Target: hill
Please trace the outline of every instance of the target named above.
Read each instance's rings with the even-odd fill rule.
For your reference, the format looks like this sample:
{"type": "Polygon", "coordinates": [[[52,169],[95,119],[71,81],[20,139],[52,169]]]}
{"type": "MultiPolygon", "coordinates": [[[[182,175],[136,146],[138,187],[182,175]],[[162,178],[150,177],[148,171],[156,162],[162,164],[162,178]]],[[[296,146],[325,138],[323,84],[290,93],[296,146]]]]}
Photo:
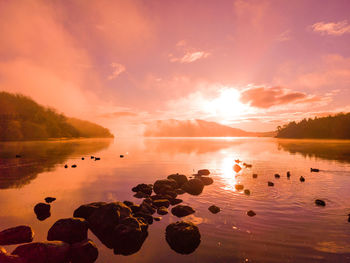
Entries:
{"type": "Polygon", "coordinates": [[[89,122],[76,119],[71,119],[62,114],[57,113],[54,109],[43,107],[28,97],[18,94],[12,94],[5,92],[0,92],[0,141],[31,140],[42,140],[54,138],[77,138],[82,137],[86,138],[95,137],[114,137],[107,129],[95,124],[89,122]]]}
{"type": "Polygon", "coordinates": [[[266,137],[272,137],[274,133],[266,133],[248,132],[240,129],[234,128],[227,126],[214,122],[210,122],[202,120],[176,120],[172,119],[170,120],[161,120],[150,123],[147,126],[144,133],[144,136],[149,137],[266,137]]]}
{"type": "Polygon", "coordinates": [[[334,116],[331,116],[319,118],[315,117],[314,119],[304,119],[298,123],[293,121],[282,127],[278,127],[277,136],[275,137],[282,138],[308,138],[331,139],[350,139],[350,113],[345,114],[341,113],[334,116]]]}

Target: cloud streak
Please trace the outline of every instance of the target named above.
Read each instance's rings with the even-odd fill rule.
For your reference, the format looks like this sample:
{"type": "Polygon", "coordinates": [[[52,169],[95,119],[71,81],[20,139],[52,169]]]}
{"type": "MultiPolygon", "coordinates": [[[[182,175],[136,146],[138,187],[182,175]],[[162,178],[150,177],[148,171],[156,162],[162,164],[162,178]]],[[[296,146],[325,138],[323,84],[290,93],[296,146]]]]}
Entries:
{"type": "Polygon", "coordinates": [[[348,24],[347,20],[342,20],[344,21],[336,22],[327,22],[329,23],[324,22],[320,22],[316,23],[311,26],[314,32],[320,33],[321,35],[325,35],[340,36],[350,32],[350,24],[348,24]]]}
{"type": "Polygon", "coordinates": [[[113,72],[112,73],[108,78],[110,80],[115,79],[117,77],[126,70],[125,66],[121,64],[113,62],[112,64],[111,62],[111,67],[113,68],[113,72]]]}
{"type": "Polygon", "coordinates": [[[242,91],[240,100],[244,103],[256,108],[268,109],[275,106],[279,106],[289,104],[302,104],[309,103],[318,102],[322,100],[321,98],[313,95],[308,95],[302,92],[294,91],[280,87],[251,87],[253,88],[248,88],[242,91]]]}
{"type": "Polygon", "coordinates": [[[195,52],[187,52],[183,57],[179,58],[174,57],[171,53],[170,56],[170,62],[178,62],[186,64],[194,62],[200,59],[208,58],[207,57],[211,54],[208,52],[201,51],[197,51],[195,52]]]}

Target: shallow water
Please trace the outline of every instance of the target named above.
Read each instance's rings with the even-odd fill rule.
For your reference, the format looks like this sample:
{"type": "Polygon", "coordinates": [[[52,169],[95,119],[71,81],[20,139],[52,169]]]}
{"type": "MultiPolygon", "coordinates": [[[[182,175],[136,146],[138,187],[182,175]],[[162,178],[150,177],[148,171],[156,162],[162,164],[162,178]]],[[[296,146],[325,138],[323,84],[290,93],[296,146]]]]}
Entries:
{"type": "MultiPolygon", "coordinates": [[[[83,140],[56,142],[23,142],[0,143],[0,229],[23,224],[31,225],[35,232],[35,241],[45,240],[49,228],[59,218],[71,217],[74,210],[82,204],[97,201],[142,201],[132,196],[131,188],[139,183],[150,183],[177,172],[189,175],[202,168],[209,168],[215,183],[206,187],[200,196],[180,195],[184,202],[195,209],[196,213],[183,219],[197,223],[201,234],[201,244],[191,255],[179,255],[168,246],[164,236],[166,225],[179,219],[174,216],[165,214],[160,222],[155,222],[149,228],[149,235],[140,250],[131,256],[115,255],[89,232],[89,237],[96,242],[100,253],[97,262],[103,263],[116,262],[301,262],[350,262],[350,224],[347,216],[350,212],[350,141],[287,140],[268,138],[187,138],[167,139],[139,138],[135,139],[97,140],[83,140]],[[33,211],[33,206],[47,196],[54,196],[58,200],[52,203],[51,218],[38,222],[33,211]],[[252,168],[244,169],[236,175],[232,168],[235,158],[251,164],[252,168]],[[236,191],[234,185],[241,182],[252,193],[248,197],[241,191],[236,191]],[[207,209],[213,203],[223,210],[214,216],[207,209]],[[327,202],[327,207],[316,207],[313,201],[319,197],[327,202]],[[247,217],[246,212],[251,209],[257,213],[256,217],[247,217]],[[90,160],[90,154],[101,157],[100,161],[90,160]],[[310,173],[310,167],[321,169],[320,173],[310,173]],[[70,165],[77,164],[77,168],[63,168],[66,163],[70,165]],[[266,181],[274,181],[275,187],[268,187],[266,181]],[[301,175],[307,179],[303,184],[298,180],[301,175]],[[286,178],[286,171],[291,171],[291,179],[286,178]],[[275,173],[282,174],[280,179],[273,178],[275,173]],[[257,179],[252,178],[253,173],[259,174],[257,179]],[[19,153],[22,158],[13,158],[19,153]],[[118,158],[121,153],[126,158],[118,158]]],[[[6,246],[11,253],[15,246],[6,246]]]]}

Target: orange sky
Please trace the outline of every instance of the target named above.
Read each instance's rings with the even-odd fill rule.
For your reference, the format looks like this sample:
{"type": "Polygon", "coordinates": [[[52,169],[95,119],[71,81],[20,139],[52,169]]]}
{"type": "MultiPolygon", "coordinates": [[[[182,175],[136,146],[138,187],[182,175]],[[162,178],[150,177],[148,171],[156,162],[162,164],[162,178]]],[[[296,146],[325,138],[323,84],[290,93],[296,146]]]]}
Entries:
{"type": "Polygon", "coordinates": [[[350,2],[346,0],[304,0],[287,1],[279,0],[254,0],[207,1],[181,0],[115,1],[99,0],[91,1],[75,0],[71,1],[45,0],[10,1],[0,0],[0,90],[23,93],[30,96],[39,103],[53,107],[66,114],[102,124],[116,132],[141,131],[144,122],[162,119],[204,119],[248,130],[267,131],[290,120],[342,111],[350,111],[348,100],[350,96],[350,2]]]}

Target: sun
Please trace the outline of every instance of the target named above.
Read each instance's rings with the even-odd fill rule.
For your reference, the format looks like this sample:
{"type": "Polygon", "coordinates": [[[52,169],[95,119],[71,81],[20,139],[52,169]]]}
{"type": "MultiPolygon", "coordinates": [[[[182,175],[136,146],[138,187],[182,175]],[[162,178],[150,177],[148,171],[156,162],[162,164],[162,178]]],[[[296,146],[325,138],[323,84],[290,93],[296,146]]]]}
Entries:
{"type": "Polygon", "coordinates": [[[203,107],[207,112],[224,120],[235,118],[239,117],[250,112],[250,106],[243,104],[240,100],[240,93],[237,89],[233,88],[226,87],[219,90],[219,94],[217,97],[207,101],[203,106],[203,107]]]}

